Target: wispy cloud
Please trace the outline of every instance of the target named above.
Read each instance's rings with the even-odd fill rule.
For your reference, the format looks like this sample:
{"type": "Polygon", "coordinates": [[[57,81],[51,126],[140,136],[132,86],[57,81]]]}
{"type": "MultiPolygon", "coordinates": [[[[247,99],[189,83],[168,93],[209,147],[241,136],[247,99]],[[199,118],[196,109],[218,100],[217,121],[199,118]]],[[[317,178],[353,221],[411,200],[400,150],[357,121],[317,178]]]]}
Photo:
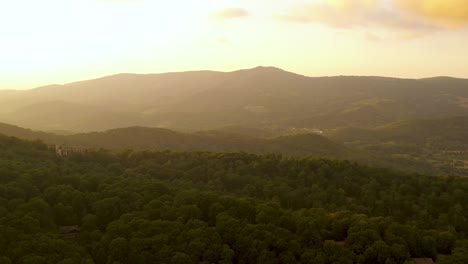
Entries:
{"type": "Polygon", "coordinates": [[[397,6],[399,8],[403,11],[416,15],[435,25],[448,28],[457,28],[465,26],[468,26],[468,0],[396,0],[397,6]]]}
{"type": "Polygon", "coordinates": [[[276,16],[278,19],[289,22],[306,23],[322,23],[334,27],[347,28],[367,22],[365,20],[366,13],[374,9],[376,2],[375,0],[325,0],[321,2],[294,4],[286,13],[276,16]]]}
{"type": "Polygon", "coordinates": [[[411,27],[426,28],[430,26],[418,20],[401,14],[393,9],[384,7],[379,1],[375,0],[323,0],[325,1],[314,3],[306,3],[294,5],[287,13],[276,17],[282,20],[290,22],[307,23],[322,23],[333,27],[346,28],[361,26],[370,26],[374,25],[395,28],[406,28],[411,27]]]}
{"type": "Polygon", "coordinates": [[[211,14],[211,18],[218,20],[225,20],[241,18],[250,16],[249,15],[249,13],[246,9],[242,8],[225,8],[227,9],[222,9],[215,12],[211,14]]]}
{"type": "Polygon", "coordinates": [[[278,19],[285,22],[302,23],[318,23],[333,27],[345,29],[359,27],[366,28],[368,31],[374,28],[383,29],[395,33],[404,39],[411,39],[418,38],[438,30],[440,30],[468,25],[468,0],[393,0],[389,1],[377,0],[323,0],[318,2],[295,4],[286,12],[275,16],[278,19]]]}

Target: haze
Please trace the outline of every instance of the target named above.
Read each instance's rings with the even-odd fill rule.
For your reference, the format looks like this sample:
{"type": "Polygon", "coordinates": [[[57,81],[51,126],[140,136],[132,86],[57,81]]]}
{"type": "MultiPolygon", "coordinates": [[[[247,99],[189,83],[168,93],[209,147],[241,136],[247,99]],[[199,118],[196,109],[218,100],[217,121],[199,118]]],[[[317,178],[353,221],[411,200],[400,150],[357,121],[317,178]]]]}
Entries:
{"type": "Polygon", "coordinates": [[[0,89],[26,89],[54,83],[65,83],[123,72],[142,73],[175,72],[191,70],[212,70],[227,71],[263,65],[272,65],[294,72],[310,76],[337,75],[372,75],[417,78],[442,75],[467,78],[468,2],[463,0],[317,0],[313,1],[253,0],[200,0],[196,1],[116,0],[17,0],[13,1],[2,1],[0,5],[0,89]]]}
{"type": "Polygon", "coordinates": [[[468,64],[468,0],[0,0],[0,264],[154,264],[255,264],[468,264],[468,64]]]}

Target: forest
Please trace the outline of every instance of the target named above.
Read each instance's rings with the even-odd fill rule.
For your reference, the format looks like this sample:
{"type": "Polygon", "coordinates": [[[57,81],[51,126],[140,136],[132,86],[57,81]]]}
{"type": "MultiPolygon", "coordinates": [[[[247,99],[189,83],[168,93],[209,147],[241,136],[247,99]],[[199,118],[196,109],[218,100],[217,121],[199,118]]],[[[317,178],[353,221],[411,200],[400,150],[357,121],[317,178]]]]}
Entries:
{"type": "Polygon", "coordinates": [[[373,168],[342,160],[285,157],[275,154],[258,155],[239,152],[226,153],[200,152],[140,151],[129,150],[117,152],[99,150],[59,157],[41,141],[26,141],[0,135],[0,263],[46,264],[51,263],[271,263],[279,264],[300,263],[413,263],[413,258],[431,258],[441,264],[468,263],[468,178],[452,176],[430,176],[373,168]],[[74,225],[80,231],[77,236],[70,237],[59,231],[74,225]]]}

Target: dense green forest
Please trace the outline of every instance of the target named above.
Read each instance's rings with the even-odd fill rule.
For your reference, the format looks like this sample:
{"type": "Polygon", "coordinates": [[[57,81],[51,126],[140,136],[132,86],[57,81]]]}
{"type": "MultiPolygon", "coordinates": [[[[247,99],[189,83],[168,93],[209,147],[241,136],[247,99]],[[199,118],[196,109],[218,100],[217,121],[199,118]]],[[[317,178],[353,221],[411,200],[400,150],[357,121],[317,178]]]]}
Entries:
{"type": "Polygon", "coordinates": [[[363,166],[347,161],[238,153],[125,151],[115,154],[104,150],[72,155],[65,158],[57,156],[42,143],[0,136],[0,263],[263,263],[411,263],[412,258],[423,257],[436,258],[442,256],[440,263],[468,263],[468,179],[461,177],[441,177],[407,174],[363,166]],[[78,225],[81,230],[78,238],[66,238],[59,231],[60,227],[78,225]]]}

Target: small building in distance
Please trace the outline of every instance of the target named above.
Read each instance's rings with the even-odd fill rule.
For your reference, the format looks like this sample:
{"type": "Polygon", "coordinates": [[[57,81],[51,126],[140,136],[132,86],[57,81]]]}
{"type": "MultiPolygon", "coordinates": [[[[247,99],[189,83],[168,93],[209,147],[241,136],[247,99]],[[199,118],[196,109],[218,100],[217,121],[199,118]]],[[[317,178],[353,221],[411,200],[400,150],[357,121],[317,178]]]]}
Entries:
{"type": "Polygon", "coordinates": [[[68,146],[64,144],[51,144],[47,147],[51,150],[55,151],[55,152],[58,156],[65,157],[75,153],[85,153],[87,149],[81,148],[68,146]]]}
{"type": "Polygon", "coordinates": [[[66,238],[75,238],[79,237],[80,231],[80,227],[76,225],[72,226],[61,226],[59,229],[60,234],[61,234],[66,238]]]}

